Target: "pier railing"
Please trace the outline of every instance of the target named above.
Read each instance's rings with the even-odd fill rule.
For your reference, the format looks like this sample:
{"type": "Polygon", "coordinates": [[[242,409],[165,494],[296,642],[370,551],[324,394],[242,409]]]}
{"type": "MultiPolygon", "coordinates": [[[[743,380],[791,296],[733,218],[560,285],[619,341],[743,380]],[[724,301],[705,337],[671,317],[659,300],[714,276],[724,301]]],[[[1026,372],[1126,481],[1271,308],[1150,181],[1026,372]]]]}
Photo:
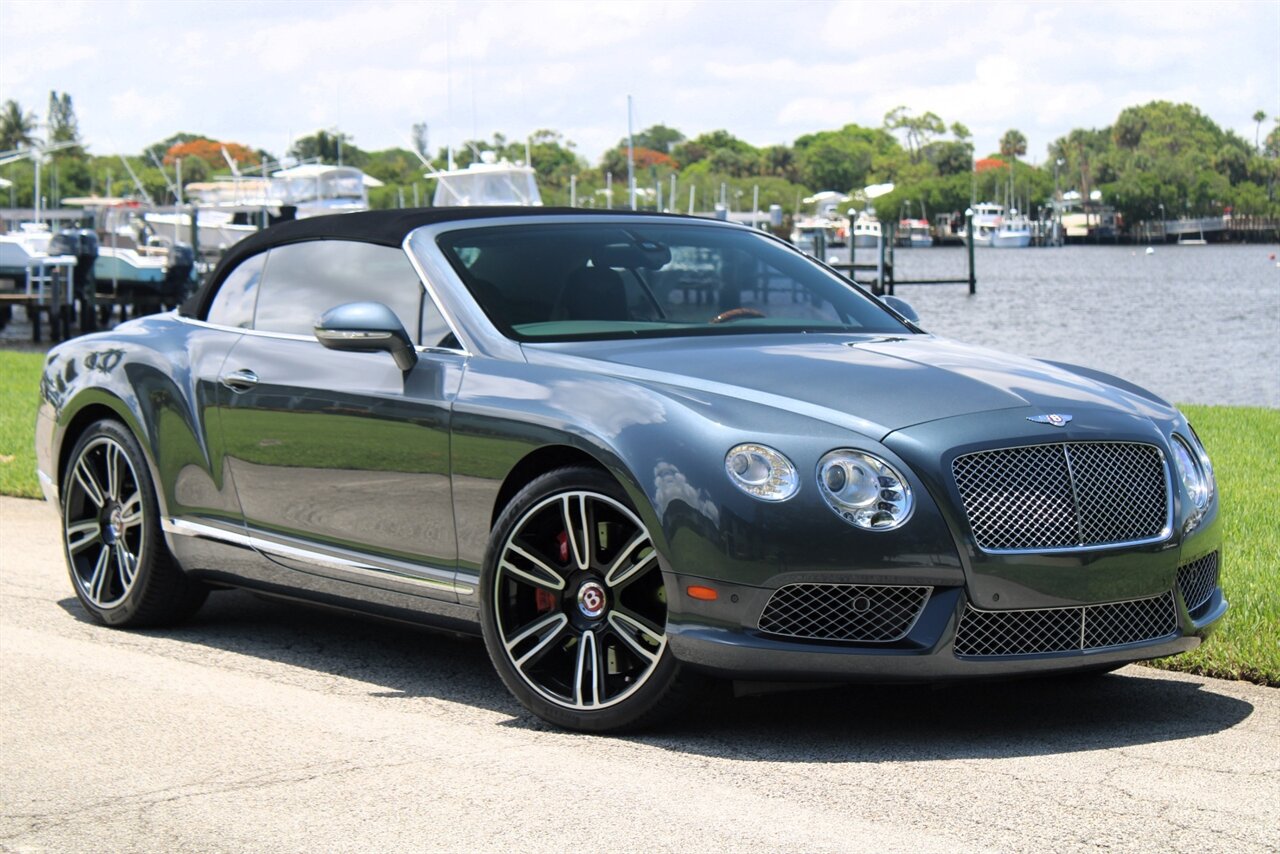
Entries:
{"type": "MultiPolygon", "coordinates": [[[[877,260],[874,264],[856,262],[856,248],[851,239],[850,246],[850,264],[828,264],[857,284],[869,287],[876,296],[895,295],[897,285],[967,285],[970,295],[976,294],[976,277],[972,211],[966,211],[965,241],[967,249],[967,277],[961,278],[897,279],[894,272],[894,254],[897,225],[892,222],[883,223],[881,235],[876,248],[877,260]],[[858,278],[858,272],[866,273],[874,272],[874,278],[858,278]]],[[[820,259],[825,255],[820,232],[814,255],[820,259]]]]}

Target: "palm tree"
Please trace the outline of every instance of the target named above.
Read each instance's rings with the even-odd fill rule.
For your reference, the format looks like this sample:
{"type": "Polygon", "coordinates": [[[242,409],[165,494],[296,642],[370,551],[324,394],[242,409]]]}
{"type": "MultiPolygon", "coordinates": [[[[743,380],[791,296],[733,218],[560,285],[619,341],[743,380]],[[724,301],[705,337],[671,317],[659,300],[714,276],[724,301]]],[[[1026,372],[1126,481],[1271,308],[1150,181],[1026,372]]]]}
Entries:
{"type": "Polygon", "coordinates": [[[34,114],[30,112],[23,112],[16,100],[8,99],[0,110],[0,150],[8,151],[33,144],[34,140],[33,133],[35,129],[36,122],[34,114]]]}
{"type": "Polygon", "coordinates": [[[1252,119],[1256,122],[1255,137],[1255,149],[1259,149],[1260,125],[1267,118],[1267,114],[1263,110],[1259,109],[1253,114],[1252,119]]]}
{"type": "Polygon", "coordinates": [[[1002,137],[1000,141],[1000,155],[1010,158],[1009,207],[1013,208],[1013,194],[1014,172],[1017,157],[1026,153],[1027,149],[1027,141],[1025,136],[1019,131],[1015,129],[1009,129],[1002,137]]]}
{"type": "Polygon", "coordinates": [[[1004,156],[1010,156],[1016,159],[1016,157],[1025,154],[1027,150],[1027,141],[1025,136],[1019,131],[1015,129],[1009,129],[1002,137],[1000,141],[1000,153],[1004,156]]]}

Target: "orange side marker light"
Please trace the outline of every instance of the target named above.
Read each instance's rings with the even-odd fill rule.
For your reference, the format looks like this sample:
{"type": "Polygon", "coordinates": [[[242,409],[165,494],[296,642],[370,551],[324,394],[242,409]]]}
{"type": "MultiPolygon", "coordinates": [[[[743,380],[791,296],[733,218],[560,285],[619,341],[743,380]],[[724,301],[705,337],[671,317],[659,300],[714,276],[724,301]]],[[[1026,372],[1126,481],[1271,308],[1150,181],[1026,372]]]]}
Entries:
{"type": "Polygon", "coordinates": [[[691,585],[687,588],[687,592],[690,598],[706,601],[715,601],[718,597],[718,592],[714,589],[709,587],[697,585],[691,585]]]}

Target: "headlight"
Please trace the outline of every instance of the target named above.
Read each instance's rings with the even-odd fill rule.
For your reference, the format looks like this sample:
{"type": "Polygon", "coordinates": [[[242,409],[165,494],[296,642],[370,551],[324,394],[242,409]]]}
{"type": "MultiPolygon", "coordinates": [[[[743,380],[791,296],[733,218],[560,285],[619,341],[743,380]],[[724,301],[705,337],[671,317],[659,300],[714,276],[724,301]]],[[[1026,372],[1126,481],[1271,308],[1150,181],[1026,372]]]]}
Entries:
{"type": "Polygon", "coordinates": [[[851,450],[836,450],[825,455],[818,464],[817,477],[820,492],[827,503],[838,515],[857,527],[869,530],[887,530],[899,527],[909,519],[914,503],[910,487],[905,478],[886,462],[866,452],[851,450]]]}
{"type": "Polygon", "coordinates": [[[1172,435],[1172,445],[1176,467],[1183,484],[1198,511],[1203,511],[1209,502],[1210,492],[1207,477],[1196,452],[1192,450],[1190,443],[1177,433],[1172,435]]]}
{"type": "Polygon", "coordinates": [[[1216,492],[1216,478],[1213,467],[1206,449],[1191,425],[1188,424],[1194,449],[1200,462],[1205,478],[1207,489],[1207,502],[1212,500],[1216,492]]]}
{"type": "Polygon", "coordinates": [[[767,501],[785,501],[797,493],[799,485],[796,471],[792,463],[781,453],[769,447],[757,444],[741,444],[729,450],[725,459],[725,468],[730,480],[740,489],[753,497],[767,501]]]}

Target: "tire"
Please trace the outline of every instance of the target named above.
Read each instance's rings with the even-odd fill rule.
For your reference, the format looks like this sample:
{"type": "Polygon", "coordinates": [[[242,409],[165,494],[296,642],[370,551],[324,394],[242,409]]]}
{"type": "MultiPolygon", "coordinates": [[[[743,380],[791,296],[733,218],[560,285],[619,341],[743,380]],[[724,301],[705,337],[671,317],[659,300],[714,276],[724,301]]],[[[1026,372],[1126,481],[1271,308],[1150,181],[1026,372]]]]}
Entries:
{"type": "Polygon", "coordinates": [[[96,622],[113,627],[136,627],[169,625],[183,621],[197,611],[209,593],[206,587],[183,572],[167,548],[160,527],[160,517],[154,486],[140,445],[125,426],[114,420],[101,420],[90,426],[75,444],[62,482],[61,507],[64,552],[73,588],[86,611],[96,622]]]}
{"type": "Polygon", "coordinates": [[[680,710],[696,684],[696,677],[683,671],[666,644],[666,590],[651,537],[618,483],[601,470],[573,467],[548,472],[526,485],[503,511],[491,533],[480,583],[480,614],[484,638],[491,660],[508,689],[525,708],[548,722],[568,729],[593,732],[632,730],[656,723],[680,710]]]}

